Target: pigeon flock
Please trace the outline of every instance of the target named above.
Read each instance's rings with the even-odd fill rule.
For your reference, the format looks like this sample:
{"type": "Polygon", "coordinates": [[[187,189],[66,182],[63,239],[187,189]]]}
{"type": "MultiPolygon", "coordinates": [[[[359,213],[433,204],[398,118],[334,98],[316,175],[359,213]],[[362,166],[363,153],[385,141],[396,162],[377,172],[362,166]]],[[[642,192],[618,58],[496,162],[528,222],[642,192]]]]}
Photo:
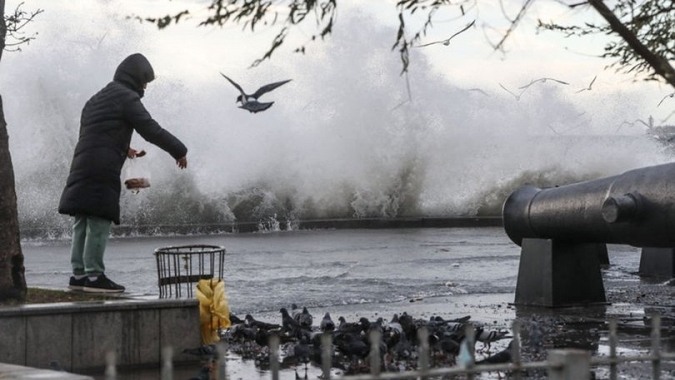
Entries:
{"type": "MultiPolygon", "coordinates": [[[[467,347],[474,347],[483,356],[475,364],[493,364],[511,362],[511,344],[501,352],[490,353],[490,344],[499,340],[512,338],[507,330],[494,330],[469,321],[471,316],[449,319],[438,316],[423,319],[415,318],[407,313],[395,314],[388,320],[381,318],[372,321],[363,316],[357,321],[348,321],[341,316],[334,320],[328,311],[319,319],[314,317],[307,308],[292,304],[289,310],[281,307],[278,324],[257,320],[248,313],[243,320],[230,313],[231,327],[220,332],[221,342],[225,344],[230,352],[241,356],[243,360],[253,360],[258,369],[265,370],[270,368],[269,338],[276,334],[280,343],[279,350],[280,366],[284,369],[295,369],[297,375],[298,368],[304,367],[306,377],[308,365],[322,367],[322,336],[330,333],[332,345],[330,350],[332,367],[346,375],[370,373],[371,331],[378,331],[381,338],[379,342],[381,372],[396,372],[417,370],[419,355],[419,331],[424,328],[428,334],[429,354],[429,364],[432,368],[464,365],[462,356],[467,354],[467,347]],[[465,337],[469,325],[475,332],[475,344],[465,337]]],[[[206,363],[200,375],[208,372],[218,358],[216,345],[211,344],[182,351],[197,356],[206,363]]]]}

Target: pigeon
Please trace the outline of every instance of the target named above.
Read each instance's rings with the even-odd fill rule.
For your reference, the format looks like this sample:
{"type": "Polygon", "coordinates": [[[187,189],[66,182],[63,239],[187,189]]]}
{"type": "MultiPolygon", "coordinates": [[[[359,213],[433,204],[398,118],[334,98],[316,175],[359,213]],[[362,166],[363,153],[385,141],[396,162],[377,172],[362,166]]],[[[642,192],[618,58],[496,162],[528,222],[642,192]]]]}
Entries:
{"type": "Polygon", "coordinates": [[[235,325],[236,324],[240,324],[245,322],[238,317],[232,313],[229,313],[229,316],[231,324],[235,325]]]}
{"type": "Polygon", "coordinates": [[[487,364],[500,364],[507,363],[511,362],[512,358],[511,350],[512,352],[513,341],[511,341],[505,349],[475,363],[476,365],[487,364]]]}
{"type": "Polygon", "coordinates": [[[320,323],[320,327],[321,331],[325,332],[328,331],[334,331],[335,329],[335,324],[332,319],[329,313],[327,311],[320,323]]]}
{"type": "Polygon", "coordinates": [[[241,86],[225,75],[221,72],[220,74],[232,84],[241,94],[237,96],[236,101],[242,104],[238,107],[253,113],[264,111],[271,107],[275,102],[259,102],[258,98],[264,94],[275,89],[280,86],[291,81],[290,79],[265,85],[260,88],[252,94],[246,94],[241,87],[241,86]]]}
{"type": "Polygon", "coordinates": [[[280,312],[282,316],[282,327],[283,331],[295,332],[296,330],[300,328],[300,326],[298,322],[289,314],[286,308],[282,308],[281,307],[280,312]]]}
{"type": "Polygon", "coordinates": [[[307,368],[307,364],[310,362],[311,352],[311,348],[309,344],[309,340],[307,337],[303,336],[297,344],[293,348],[293,354],[299,363],[304,363],[305,369],[307,368]]]}
{"type": "Polygon", "coordinates": [[[245,317],[245,322],[247,326],[252,327],[256,327],[260,329],[269,330],[277,329],[281,327],[281,326],[277,324],[260,321],[257,320],[249,314],[248,313],[245,317]]]}
{"type": "Polygon", "coordinates": [[[394,314],[391,320],[387,325],[385,329],[385,333],[389,336],[399,336],[404,334],[403,328],[400,323],[398,314],[394,314]]]}
{"type": "Polygon", "coordinates": [[[296,319],[298,323],[302,328],[311,329],[313,322],[313,316],[311,315],[306,307],[303,307],[302,312],[296,315],[296,319]]]}
{"type": "Polygon", "coordinates": [[[345,318],[341,315],[338,319],[340,323],[339,322],[338,329],[336,329],[340,332],[357,333],[361,333],[362,329],[362,326],[360,322],[359,323],[351,322],[347,322],[345,318]]]}
{"type": "Polygon", "coordinates": [[[483,343],[485,349],[489,352],[491,343],[499,340],[507,338],[508,334],[508,331],[501,330],[499,331],[497,330],[487,331],[479,327],[476,331],[476,340],[483,343]]]}
{"type": "Polygon", "coordinates": [[[291,309],[290,314],[296,321],[298,320],[298,316],[301,312],[302,310],[297,306],[298,305],[294,303],[291,305],[291,309]]]}
{"type": "Polygon", "coordinates": [[[345,333],[337,336],[334,343],[338,351],[347,356],[353,358],[364,358],[370,353],[370,349],[366,343],[353,334],[349,333],[345,333]]]}

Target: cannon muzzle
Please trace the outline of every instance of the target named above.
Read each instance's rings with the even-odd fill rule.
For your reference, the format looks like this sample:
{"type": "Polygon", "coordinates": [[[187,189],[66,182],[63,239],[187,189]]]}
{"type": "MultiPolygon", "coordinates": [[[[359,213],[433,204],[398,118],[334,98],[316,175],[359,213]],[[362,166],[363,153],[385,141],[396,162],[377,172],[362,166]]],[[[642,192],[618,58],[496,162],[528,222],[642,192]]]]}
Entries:
{"type": "Polygon", "coordinates": [[[524,238],[552,239],[563,242],[625,244],[637,247],[675,247],[675,162],[628,171],[620,175],[551,188],[542,189],[532,186],[524,186],[514,191],[505,201],[502,212],[503,222],[506,233],[513,242],[520,246],[524,238]]]}

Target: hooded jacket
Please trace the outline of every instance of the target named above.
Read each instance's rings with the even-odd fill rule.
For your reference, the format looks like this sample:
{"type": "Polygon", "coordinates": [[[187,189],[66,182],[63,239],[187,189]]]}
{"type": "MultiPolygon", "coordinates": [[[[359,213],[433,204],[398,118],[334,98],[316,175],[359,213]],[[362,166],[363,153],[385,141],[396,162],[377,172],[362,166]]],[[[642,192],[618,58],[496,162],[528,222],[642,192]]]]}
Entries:
{"type": "Polygon", "coordinates": [[[187,152],[185,145],[169,132],[162,128],[151,116],[141,102],[144,84],[154,80],[154,71],[148,60],[142,54],[133,54],[123,60],[117,68],[112,82],[89,99],[82,110],[79,135],[66,184],[60,199],[58,211],[62,214],[95,216],[110,220],[116,224],[120,223],[120,214],[121,170],[126,158],[134,130],[146,140],[167,152],[176,160],[185,156],[187,152]]]}

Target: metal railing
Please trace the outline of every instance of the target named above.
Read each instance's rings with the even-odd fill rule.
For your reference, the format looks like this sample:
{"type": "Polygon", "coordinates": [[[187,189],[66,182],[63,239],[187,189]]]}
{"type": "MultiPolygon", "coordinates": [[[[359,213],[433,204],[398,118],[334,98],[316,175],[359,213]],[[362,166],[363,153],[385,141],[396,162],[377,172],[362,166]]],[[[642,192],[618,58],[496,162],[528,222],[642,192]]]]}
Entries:
{"type": "MultiPolygon", "coordinates": [[[[416,370],[401,372],[383,372],[379,344],[371,344],[369,374],[340,376],[336,377],[331,374],[333,350],[331,334],[323,334],[321,338],[322,353],[321,358],[322,379],[358,380],[441,379],[474,379],[476,375],[489,372],[508,373],[511,379],[525,379],[529,370],[547,371],[548,379],[554,380],[573,379],[578,380],[591,379],[591,368],[609,367],[609,380],[616,380],[618,375],[617,365],[632,362],[651,363],[652,379],[658,380],[662,377],[661,364],[666,361],[675,361],[675,353],[663,352],[661,348],[661,317],[655,314],[652,319],[650,354],[618,355],[617,321],[613,319],[609,319],[609,356],[591,357],[591,351],[576,349],[557,349],[549,350],[547,359],[543,361],[521,362],[520,325],[516,320],[512,326],[513,337],[510,360],[505,363],[476,365],[474,345],[475,331],[470,325],[466,330],[466,348],[467,358],[461,358],[456,366],[444,368],[430,368],[430,350],[427,331],[424,327],[418,331],[418,361],[416,370]]],[[[280,341],[278,336],[272,335],[269,342],[269,371],[271,380],[280,380],[280,341]]],[[[215,365],[217,380],[228,380],[225,356],[229,351],[226,343],[216,343],[218,358],[215,365]]],[[[173,380],[172,347],[166,347],[162,353],[161,380],[173,380]]],[[[107,357],[106,380],[117,380],[114,352],[110,352],[107,357]]],[[[374,330],[370,336],[371,342],[379,342],[382,334],[374,330]]]]}

